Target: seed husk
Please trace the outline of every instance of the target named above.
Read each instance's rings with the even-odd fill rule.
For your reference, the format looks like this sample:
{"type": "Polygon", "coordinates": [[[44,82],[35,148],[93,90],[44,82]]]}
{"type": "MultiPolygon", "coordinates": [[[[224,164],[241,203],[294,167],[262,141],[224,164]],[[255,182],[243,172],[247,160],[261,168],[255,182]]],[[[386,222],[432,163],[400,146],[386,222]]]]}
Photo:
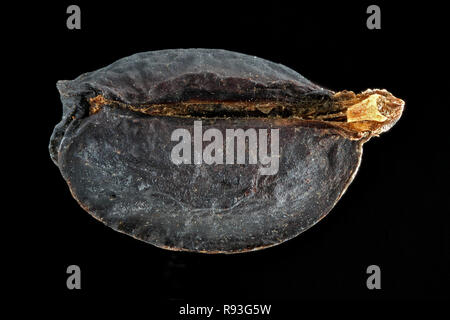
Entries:
{"type": "Polygon", "coordinates": [[[165,249],[213,253],[237,253],[269,247],[293,238],[319,221],[333,208],[355,176],[361,160],[363,143],[390,129],[402,115],[404,102],[385,90],[367,90],[359,94],[349,91],[334,92],[320,87],[289,68],[263,59],[225,50],[209,49],[173,49],[135,54],[96,71],[83,74],[72,81],[59,81],[57,85],[63,106],[63,120],[54,128],[49,147],[51,158],[59,168],[73,195],[84,210],[113,229],[165,249]],[[194,137],[193,122],[201,120],[203,131],[213,128],[225,133],[227,129],[279,129],[279,169],[275,175],[261,175],[261,164],[174,164],[170,157],[175,143],[171,139],[172,131],[185,127],[194,137]]]}

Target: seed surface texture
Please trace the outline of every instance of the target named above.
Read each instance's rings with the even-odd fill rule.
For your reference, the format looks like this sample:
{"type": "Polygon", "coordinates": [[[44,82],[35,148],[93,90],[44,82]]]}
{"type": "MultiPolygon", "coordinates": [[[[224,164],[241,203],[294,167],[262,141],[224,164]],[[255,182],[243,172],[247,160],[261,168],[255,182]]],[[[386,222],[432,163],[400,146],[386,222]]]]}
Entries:
{"type": "Polygon", "coordinates": [[[55,126],[49,145],[51,158],[59,168],[73,195],[82,208],[111,228],[162,248],[207,253],[236,253],[266,248],[295,237],[316,223],[328,213],[347,189],[359,168],[363,143],[391,128],[401,116],[404,102],[385,90],[370,89],[358,94],[349,91],[333,92],[314,84],[290,68],[256,57],[218,49],[175,49],[134,54],[96,71],[83,74],[71,81],[64,80],[57,83],[63,106],[62,121],[55,126]]]}

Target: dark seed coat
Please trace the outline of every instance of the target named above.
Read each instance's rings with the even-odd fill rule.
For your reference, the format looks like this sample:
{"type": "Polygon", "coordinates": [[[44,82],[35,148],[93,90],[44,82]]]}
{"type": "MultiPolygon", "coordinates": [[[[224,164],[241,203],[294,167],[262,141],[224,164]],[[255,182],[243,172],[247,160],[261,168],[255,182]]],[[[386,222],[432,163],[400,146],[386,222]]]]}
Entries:
{"type": "Polygon", "coordinates": [[[89,99],[101,94],[105,98],[135,106],[191,101],[233,101],[294,103],[299,100],[326,101],[335,93],[319,87],[285,66],[254,57],[223,50],[183,49],[140,53],[120,60],[100,70],[84,74],[72,81],[58,81],[58,87],[63,105],[63,119],[55,128],[49,146],[51,157],[58,166],[73,195],[86,211],[112,228],[163,248],[213,253],[218,252],[232,253],[253,250],[278,244],[297,235],[313,225],[328,213],[344,192],[357,171],[362,153],[362,140],[350,139],[334,126],[322,121],[308,121],[291,118],[218,118],[199,119],[186,117],[155,117],[106,105],[97,113],[89,115],[89,99]],[[176,165],[169,159],[174,144],[169,137],[176,128],[186,128],[192,133],[194,120],[203,120],[203,130],[214,127],[224,132],[229,128],[280,129],[280,161],[278,174],[270,176],[261,176],[258,171],[260,165],[176,165]]]}

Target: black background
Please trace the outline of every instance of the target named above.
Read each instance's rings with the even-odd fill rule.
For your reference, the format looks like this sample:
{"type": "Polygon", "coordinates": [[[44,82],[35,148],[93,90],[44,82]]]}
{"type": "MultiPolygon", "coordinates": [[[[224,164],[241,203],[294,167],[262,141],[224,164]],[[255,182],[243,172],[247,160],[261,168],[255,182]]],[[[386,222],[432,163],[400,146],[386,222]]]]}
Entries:
{"type": "Polygon", "coordinates": [[[174,313],[177,305],[205,302],[224,303],[274,302],[280,300],[333,300],[448,299],[450,289],[450,225],[447,184],[448,156],[449,81],[446,76],[448,31],[440,6],[432,4],[418,6],[407,2],[394,5],[382,2],[297,4],[289,5],[277,2],[247,4],[230,2],[145,4],[129,2],[94,4],[87,1],[62,2],[53,4],[41,4],[31,11],[36,27],[28,28],[25,54],[34,56],[27,77],[34,81],[39,111],[28,117],[31,126],[24,133],[32,142],[27,143],[28,165],[33,176],[26,179],[34,191],[19,205],[31,230],[25,232],[25,250],[19,252],[22,266],[32,266],[38,261],[38,275],[29,280],[51,301],[91,300],[100,303],[105,296],[117,300],[144,298],[150,303],[169,303],[167,312],[174,313]],[[359,92],[368,88],[385,88],[406,102],[404,115],[393,129],[365,145],[362,165],[353,183],[329,215],[317,225],[296,238],[278,246],[257,252],[235,255],[206,255],[165,251],[109,229],[83,211],[72,197],[58,169],[50,160],[47,147],[53,127],[60,119],[62,110],[55,84],[59,79],[73,79],[82,73],[103,67],[120,58],[142,51],[189,47],[222,48],[257,56],[283,64],[299,72],[312,81],[335,91],[346,89],[359,92]],[[80,265],[82,272],[82,290],[66,289],[66,267],[72,264],[80,265]],[[368,290],[366,268],[373,263],[381,267],[382,290],[368,290]],[[381,30],[368,30],[366,9],[371,3],[381,6],[381,30]],[[68,30],[66,9],[72,3],[81,7],[81,30],[68,30]]]}

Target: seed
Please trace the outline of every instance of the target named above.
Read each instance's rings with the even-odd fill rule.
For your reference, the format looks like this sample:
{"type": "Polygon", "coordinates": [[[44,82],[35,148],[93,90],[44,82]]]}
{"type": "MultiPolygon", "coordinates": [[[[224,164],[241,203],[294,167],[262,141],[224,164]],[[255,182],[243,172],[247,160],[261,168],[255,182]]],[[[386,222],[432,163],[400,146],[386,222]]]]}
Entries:
{"type": "Polygon", "coordinates": [[[104,68],[80,76],[74,80],[57,82],[63,106],[63,119],[55,128],[51,138],[49,148],[52,159],[59,168],[73,195],[85,210],[111,228],[162,248],[210,253],[233,253],[259,249],[275,245],[294,237],[313,225],[327,214],[341,197],[356,174],[361,159],[362,145],[372,137],[390,129],[402,115],[404,102],[384,90],[367,90],[359,94],[349,91],[333,92],[312,83],[296,72],[282,65],[258,58],[224,50],[202,49],[180,49],[140,53],[120,60],[104,68]]]}

